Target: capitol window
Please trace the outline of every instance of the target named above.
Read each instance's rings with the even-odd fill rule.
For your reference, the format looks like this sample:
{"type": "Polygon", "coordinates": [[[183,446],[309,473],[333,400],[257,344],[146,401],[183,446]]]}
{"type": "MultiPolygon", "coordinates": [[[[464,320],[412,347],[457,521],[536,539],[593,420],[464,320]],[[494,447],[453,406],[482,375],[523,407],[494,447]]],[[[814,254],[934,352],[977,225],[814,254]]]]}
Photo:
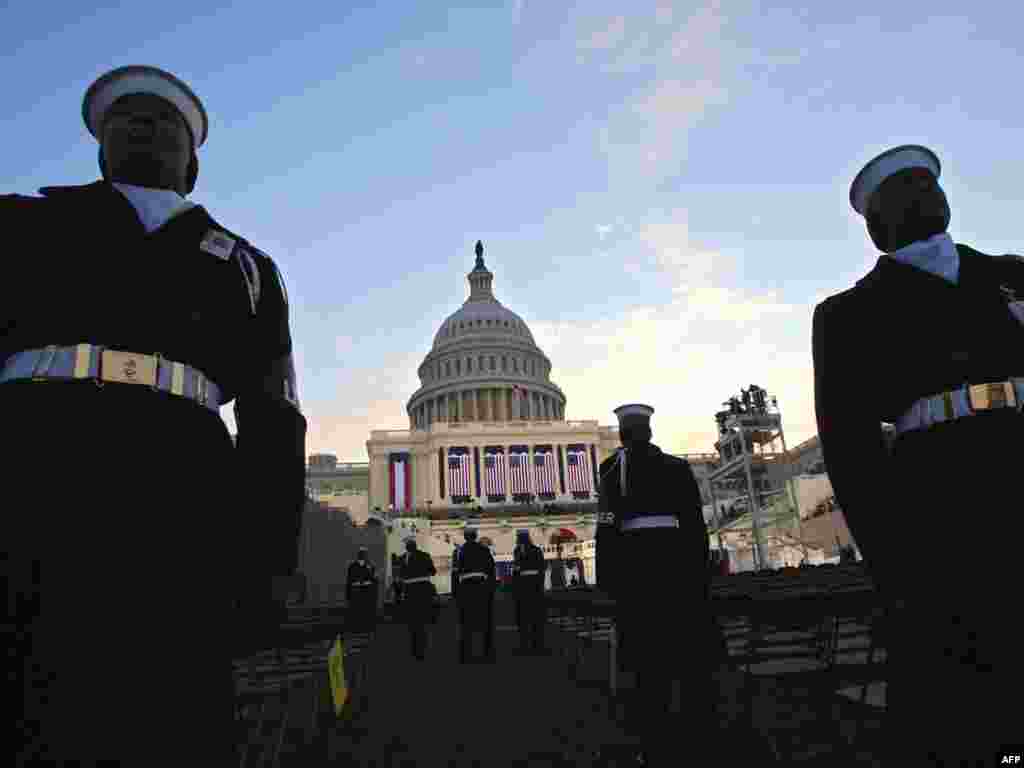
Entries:
{"type": "Polygon", "coordinates": [[[495,357],[491,355],[490,360],[490,370],[495,370],[495,357]]]}
{"type": "Polygon", "coordinates": [[[455,370],[456,376],[461,375],[461,360],[456,359],[455,364],[455,370]]]}
{"type": "Polygon", "coordinates": [[[446,376],[449,377],[451,376],[451,367],[450,362],[446,362],[445,365],[446,372],[446,376]]]}
{"type": "Polygon", "coordinates": [[[467,358],[467,372],[471,372],[472,370],[472,360],[471,358],[467,358]]]}
{"type": "Polygon", "coordinates": [[[513,358],[513,371],[517,373],[518,373],[518,360],[515,358],[513,358]]]}
{"type": "Polygon", "coordinates": [[[507,358],[504,356],[502,356],[502,364],[501,368],[503,372],[507,372],[507,358]]]}

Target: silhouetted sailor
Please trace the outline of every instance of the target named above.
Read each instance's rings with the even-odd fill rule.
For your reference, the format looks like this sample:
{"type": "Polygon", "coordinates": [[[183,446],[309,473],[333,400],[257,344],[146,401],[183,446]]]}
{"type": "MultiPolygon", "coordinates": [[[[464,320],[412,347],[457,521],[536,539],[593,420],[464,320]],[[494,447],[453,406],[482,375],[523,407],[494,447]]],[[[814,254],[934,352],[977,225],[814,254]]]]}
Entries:
{"type": "MultiPolygon", "coordinates": [[[[866,219],[868,234],[882,254],[873,270],[853,287],[818,304],[812,321],[817,423],[828,474],[856,544],[884,597],[904,602],[889,633],[887,716],[893,744],[905,748],[885,764],[985,764],[1001,742],[1020,741],[1019,708],[1007,705],[1024,690],[1016,565],[1010,557],[951,566],[953,553],[961,553],[971,517],[1005,505],[1005,486],[992,480],[1020,475],[1024,426],[1024,262],[1019,256],[990,256],[953,241],[949,234],[950,208],[939,182],[940,162],[925,146],[908,145],[889,150],[870,161],[852,181],[850,203],[866,219]],[[881,423],[895,424],[895,440],[888,452],[881,423]],[[914,557],[915,552],[936,553],[933,558],[914,557]]],[[[1021,541],[1024,530],[1021,514],[1001,516],[998,535],[1008,542],[1021,541]]]]}
{"type": "Polygon", "coordinates": [[[465,663],[471,659],[475,635],[483,633],[483,656],[490,661],[496,660],[493,642],[493,604],[496,587],[496,568],[494,559],[489,549],[477,541],[477,529],[465,528],[465,543],[460,549],[457,596],[460,628],[460,642],[459,657],[460,663],[465,663]]]}
{"type": "MultiPolygon", "coordinates": [[[[651,442],[650,418],[654,408],[632,403],[615,409],[623,448],[600,465],[600,500],[621,531],[614,555],[614,591],[618,607],[617,625],[623,630],[628,664],[635,670],[638,690],[637,705],[629,714],[629,731],[643,744],[648,765],[669,764],[670,727],[664,717],[670,708],[672,680],[681,679],[685,709],[698,732],[709,725],[712,713],[710,666],[706,663],[712,637],[707,601],[710,547],[703,517],[700,491],[688,462],[667,454],[651,442]],[[684,624],[666,620],[665,609],[686,620],[684,624]]],[[[604,567],[599,559],[597,566],[599,576],[604,567]]]]}
{"type": "Polygon", "coordinates": [[[517,620],[520,636],[520,650],[526,652],[540,652],[544,650],[544,634],[546,618],[546,610],[544,598],[545,559],[542,549],[531,542],[528,531],[523,530],[517,534],[518,543],[514,551],[514,587],[516,599],[517,620]]]}
{"type": "Polygon", "coordinates": [[[192,90],[175,76],[153,67],[132,66],[110,71],[88,87],[80,114],[98,144],[102,180],[90,184],[42,188],[40,196],[0,196],[0,230],[19,255],[8,249],[0,285],[0,418],[4,439],[4,507],[19,513],[5,516],[2,539],[8,571],[8,674],[4,689],[12,724],[24,714],[28,731],[3,741],[33,750],[45,743],[47,765],[66,758],[85,764],[102,759],[133,765],[153,764],[235,764],[230,658],[264,647],[284,616],[283,586],[296,567],[305,485],[305,420],[298,407],[285,285],[272,259],[188,198],[198,177],[197,151],[207,138],[208,116],[192,90]],[[59,469],[60,487],[74,489],[74,509],[54,498],[53,452],[67,458],[59,469]],[[219,414],[222,405],[235,401],[236,444],[219,414]]]}
{"type": "Polygon", "coordinates": [[[368,549],[364,546],[359,548],[356,560],[351,563],[347,569],[346,600],[348,607],[346,618],[346,630],[359,632],[371,632],[375,629],[377,613],[378,581],[375,566],[368,560],[368,549]]]}
{"type": "Polygon", "coordinates": [[[431,578],[436,574],[435,566],[429,554],[418,549],[415,540],[410,538],[406,542],[407,552],[401,575],[404,591],[402,608],[410,634],[411,652],[414,658],[424,661],[427,645],[427,626],[432,623],[434,598],[436,591],[431,578]]]}

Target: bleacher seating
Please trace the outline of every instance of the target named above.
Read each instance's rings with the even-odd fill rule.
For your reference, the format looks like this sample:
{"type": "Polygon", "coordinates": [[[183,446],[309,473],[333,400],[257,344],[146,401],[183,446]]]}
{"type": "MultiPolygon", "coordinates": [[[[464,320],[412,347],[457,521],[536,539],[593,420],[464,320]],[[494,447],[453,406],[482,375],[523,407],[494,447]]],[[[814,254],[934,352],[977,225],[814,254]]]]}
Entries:
{"type": "MultiPolygon", "coordinates": [[[[727,650],[727,663],[743,671],[746,691],[751,692],[754,676],[769,676],[784,683],[810,688],[824,696],[852,686],[860,686],[861,700],[869,683],[885,680],[884,639],[879,619],[882,614],[881,604],[862,562],[736,574],[712,579],[711,601],[727,650]]],[[[615,658],[614,601],[596,590],[576,590],[577,595],[549,593],[549,624],[555,631],[564,656],[571,659],[570,670],[577,668],[584,654],[606,643],[612,654],[609,666],[609,687],[614,694],[619,663],[615,658]]]]}

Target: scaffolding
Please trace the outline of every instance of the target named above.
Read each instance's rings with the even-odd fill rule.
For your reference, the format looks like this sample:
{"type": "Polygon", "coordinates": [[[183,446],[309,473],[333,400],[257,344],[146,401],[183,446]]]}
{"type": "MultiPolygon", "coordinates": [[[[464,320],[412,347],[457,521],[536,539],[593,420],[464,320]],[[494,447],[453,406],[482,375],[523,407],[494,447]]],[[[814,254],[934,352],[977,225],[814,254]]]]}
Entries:
{"type": "MultiPolygon", "coordinates": [[[[768,561],[763,532],[764,523],[762,505],[763,498],[769,491],[766,480],[771,467],[785,466],[788,458],[782,422],[775,397],[768,406],[766,391],[752,384],[748,390],[743,390],[740,397],[732,397],[725,404],[728,410],[718,412],[715,417],[719,430],[719,439],[714,445],[720,457],[720,465],[706,476],[720,547],[724,547],[721,536],[723,523],[719,516],[716,491],[729,487],[743,491],[748,502],[754,543],[755,568],[759,570],[767,566],[768,561]]],[[[788,487],[788,473],[784,473],[783,487],[788,487]]]]}

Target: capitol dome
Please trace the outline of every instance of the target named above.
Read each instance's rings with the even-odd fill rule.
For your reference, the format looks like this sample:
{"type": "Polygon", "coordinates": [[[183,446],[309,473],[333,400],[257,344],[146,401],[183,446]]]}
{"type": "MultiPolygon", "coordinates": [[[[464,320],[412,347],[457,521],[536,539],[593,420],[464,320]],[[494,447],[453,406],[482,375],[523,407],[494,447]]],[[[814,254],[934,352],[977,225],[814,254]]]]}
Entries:
{"type": "Polygon", "coordinates": [[[550,379],[551,362],[536,344],[530,330],[521,317],[498,301],[493,292],[493,275],[484,264],[482,243],[477,242],[475,267],[467,276],[470,286],[470,295],[461,307],[446,318],[435,335],[432,348],[419,368],[420,387],[407,404],[412,429],[427,429],[434,422],[537,420],[564,420],[565,395],[550,379]]]}

